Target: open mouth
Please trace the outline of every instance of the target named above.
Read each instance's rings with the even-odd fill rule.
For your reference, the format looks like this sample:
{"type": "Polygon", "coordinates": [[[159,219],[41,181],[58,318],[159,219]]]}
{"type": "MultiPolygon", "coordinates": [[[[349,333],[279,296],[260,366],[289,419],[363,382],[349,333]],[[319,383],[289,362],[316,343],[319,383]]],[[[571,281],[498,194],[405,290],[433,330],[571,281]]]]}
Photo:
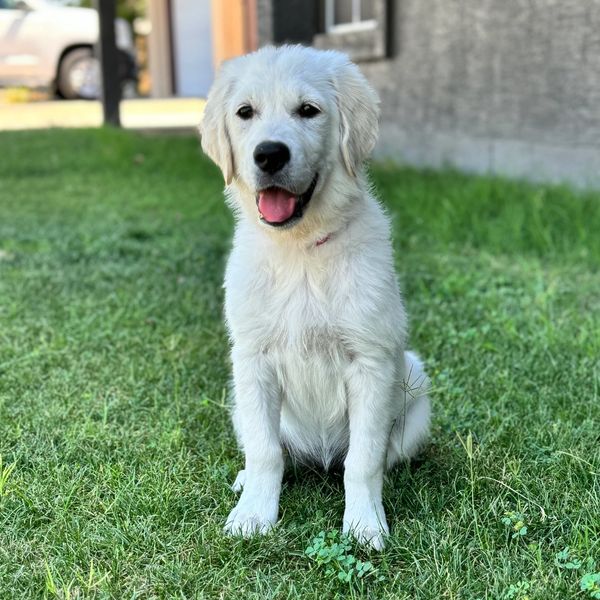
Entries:
{"type": "Polygon", "coordinates": [[[266,188],[258,192],[256,200],[261,221],[262,221],[274,227],[282,227],[289,226],[301,219],[305,209],[312,197],[318,180],[318,173],[316,173],[308,188],[304,193],[297,195],[283,188],[274,186],[266,188]]]}

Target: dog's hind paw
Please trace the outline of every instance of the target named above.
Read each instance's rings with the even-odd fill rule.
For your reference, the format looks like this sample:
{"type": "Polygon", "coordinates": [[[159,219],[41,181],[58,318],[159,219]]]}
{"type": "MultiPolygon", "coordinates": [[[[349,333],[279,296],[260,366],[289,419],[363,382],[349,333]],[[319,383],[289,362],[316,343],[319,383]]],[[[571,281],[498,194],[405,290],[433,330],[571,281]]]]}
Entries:
{"type": "Polygon", "coordinates": [[[234,491],[232,492],[238,493],[242,491],[244,487],[245,483],[246,474],[245,470],[240,470],[237,475],[235,480],[230,488],[234,491]]]}

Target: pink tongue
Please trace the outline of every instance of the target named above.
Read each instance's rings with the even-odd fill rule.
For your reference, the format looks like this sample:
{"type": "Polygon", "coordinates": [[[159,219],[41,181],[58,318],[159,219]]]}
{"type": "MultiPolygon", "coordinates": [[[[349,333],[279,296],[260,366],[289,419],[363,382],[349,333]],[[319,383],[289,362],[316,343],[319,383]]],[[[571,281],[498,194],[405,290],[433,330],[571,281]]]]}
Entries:
{"type": "Polygon", "coordinates": [[[272,223],[276,223],[283,222],[290,218],[293,214],[296,206],[296,196],[292,195],[288,192],[279,188],[270,188],[259,192],[258,207],[260,212],[264,219],[272,223]]]}

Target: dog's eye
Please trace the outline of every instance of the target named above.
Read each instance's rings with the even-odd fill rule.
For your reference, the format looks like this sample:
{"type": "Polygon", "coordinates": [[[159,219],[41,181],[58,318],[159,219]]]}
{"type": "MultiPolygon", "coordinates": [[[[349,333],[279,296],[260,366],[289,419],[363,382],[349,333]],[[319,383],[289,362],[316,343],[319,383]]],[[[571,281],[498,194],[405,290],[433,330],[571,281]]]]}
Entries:
{"type": "Polygon", "coordinates": [[[249,105],[244,105],[239,108],[237,112],[236,111],[237,116],[244,120],[248,120],[252,118],[254,116],[254,112],[253,108],[249,105]]]}
{"type": "Polygon", "coordinates": [[[297,113],[300,117],[305,118],[313,118],[321,112],[317,107],[311,104],[307,103],[303,103],[298,109],[297,113]]]}

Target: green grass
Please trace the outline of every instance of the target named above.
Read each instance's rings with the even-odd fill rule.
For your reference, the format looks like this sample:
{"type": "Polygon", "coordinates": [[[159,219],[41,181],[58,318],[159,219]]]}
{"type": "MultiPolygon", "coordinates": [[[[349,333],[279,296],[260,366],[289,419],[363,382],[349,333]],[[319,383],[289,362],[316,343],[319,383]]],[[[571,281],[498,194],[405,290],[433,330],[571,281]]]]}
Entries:
{"type": "Polygon", "coordinates": [[[422,172],[385,165],[374,166],[372,176],[393,217],[397,264],[411,320],[411,343],[424,356],[433,380],[434,419],[431,443],[416,463],[393,471],[385,483],[384,499],[393,535],[380,555],[352,546],[325,547],[319,560],[305,553],[319,533],[341,527],[343,488],[340,475],[301,470],[285,474],[280,525],[270,537],[248,540],[223,538],[220,527],[236,499],[228,487],[243,462],[235,446],[225,403],[229,369],[220,287],[233,221],[222,200],[220,174],[201,156],[196,139],[97,130],[0,133],[0,598],[260,598],[549,599],[592,598],[600,554],[600,195],[452,173],[422,172]],[[350,556],[361,561],[366,576],[341,582],[335,570],[354,563],[350,556]]]}

